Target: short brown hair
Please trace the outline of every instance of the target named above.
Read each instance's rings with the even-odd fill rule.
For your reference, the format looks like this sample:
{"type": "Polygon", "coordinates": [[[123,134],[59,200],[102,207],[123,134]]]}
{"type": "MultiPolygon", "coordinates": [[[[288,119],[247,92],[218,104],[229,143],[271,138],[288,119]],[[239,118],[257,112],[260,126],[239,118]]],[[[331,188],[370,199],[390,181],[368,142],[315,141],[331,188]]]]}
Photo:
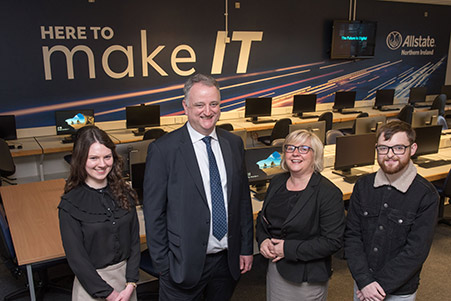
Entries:
{"type": "Polygon", "coordinates": [[[416,138],[416,134],[414,130],[411,126],[411,125],[403,121],[397,120],[395,120],[388,122],[380,127],[377,131],[376,136],[377,142],[382,134],[385,141],[390,140],[393,135],[399,132],[405,132],[408,138],[410,144],[414,143],[416,138]]]}

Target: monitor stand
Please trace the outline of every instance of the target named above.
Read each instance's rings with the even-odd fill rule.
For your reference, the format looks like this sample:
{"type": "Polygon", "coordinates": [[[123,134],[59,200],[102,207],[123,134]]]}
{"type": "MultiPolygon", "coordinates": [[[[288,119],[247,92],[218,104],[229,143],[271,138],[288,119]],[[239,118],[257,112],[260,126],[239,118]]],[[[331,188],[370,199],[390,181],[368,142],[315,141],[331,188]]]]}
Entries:
{"type": "Polygon", "coordinates": [[[272,119],[258,119],[258,117],[256,116],[252,117],[251,118],[246,120],[246,121],[251,122],[255,124],[265,123],[269,123],[276,122],[272,119]]]}
{"type": "Polygon", "coordinates": [[[74,139],[76,134],[72,134],[69,136],[62,137],[64,138],[60,141],[64,144],[71,143],[75,142],[74,141],[74,139]]]}
{"type": "Polygon", "coordinates": [[[351,169],[341,170],[332,170],[332,173],[342,176],[346,182],[351,183],[355,183],[356,180],[362,176],[366,174],[368,174],[368,172],[352,168],[351,169]]]}
{"type": "Polygon", "coordinates": [[[145,132],[145,128],[139,128],[136,130],[132,131],[135,136],[143,136],[145,132]]]}
{"type": "Polygon", "coordinates": [[[342,109],[338,109],[338,112],[342,114],[358,114],[363,112],[361,111],[357,111],[352,108],[340,108],[342,109]]]}

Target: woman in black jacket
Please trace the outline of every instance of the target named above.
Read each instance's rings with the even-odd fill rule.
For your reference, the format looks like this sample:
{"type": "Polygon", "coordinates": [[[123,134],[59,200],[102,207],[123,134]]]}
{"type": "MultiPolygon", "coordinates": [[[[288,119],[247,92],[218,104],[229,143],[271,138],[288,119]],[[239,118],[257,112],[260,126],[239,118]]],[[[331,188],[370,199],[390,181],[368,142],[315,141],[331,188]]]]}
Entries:
{"type": "Polygon", "coordinates": [[[116,153],[114,144],[105,132],[94,126],[88,126],[80,129],[74,148],[71,163],[71,169],[59,207],[59,217],[62,240],[68,262],[75,275],[72,296],[72,300],[97,300],[102,299],[127,301],[136,299],[136,283],[139,278],[140,248],[139,225],[135,206],[137,198],[136,194],[125,181],[122,177],[122,160],[116,153]]]}
{"type": "Polygon", "coordinates": [[[341,191],[331,182],[319,173],[323,168],[323,146],[320,140],[311,132],[304,130],[299,130],[289,134],[285,139],[281,165],[288,173],[280,174],[272,179],[261,211],[258,216],[256,228],[256,234],[261,254],[269,260],[267,276],[267,300],[327,300],[328,281],[332,273],[331,266],[331,255],[341,248],[343,243],[344,223],[345,218],[341,191]]]}

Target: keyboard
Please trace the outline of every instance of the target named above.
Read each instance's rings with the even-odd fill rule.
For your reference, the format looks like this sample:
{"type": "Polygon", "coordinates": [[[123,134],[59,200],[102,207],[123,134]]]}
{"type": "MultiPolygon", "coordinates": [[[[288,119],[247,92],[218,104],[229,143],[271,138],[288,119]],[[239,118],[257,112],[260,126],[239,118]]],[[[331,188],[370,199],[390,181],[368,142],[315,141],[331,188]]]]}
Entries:
{"type": "Polygon", "coordinates": [[[338,113],[345,114],[358,114],[363,112],[360,111],[353,111],[347,110],[343,110],[340,112],[338,113]]]}
{"type": "Polygon", "coordinates": [[[397,111],[401,109],[397,107],[382,106],[384,107],[379,108],[379,111],[397,111]]]}
{"type": "Polygon", "coordinates": [[[345,176],[344,179],[345,182],[353,184],[361,177],[363,176],[363,174],[361,175],[357,175],[345,176]]]}
{"type": "Polygon", "coordinates": [[[277,122],[275,121],[277,120],[267,119],[260,119],[255,121],[250,121],[254,124],[269,123],[277,122]]]}
{"type": "Polygon", "coordinates": [[[451,160],[447,160],[442,159],[438,160],[433,160],[420,163],[418,163],[418,167],[419,166],[423,168],[432,168],[441,166],[451,164],[451,160]]]}
{"type": "Polygon", "coordinates": [[[417,102],[412,105],[416,108],[420,108],[429,107],[433,104],[430,102],[417,102]]]}

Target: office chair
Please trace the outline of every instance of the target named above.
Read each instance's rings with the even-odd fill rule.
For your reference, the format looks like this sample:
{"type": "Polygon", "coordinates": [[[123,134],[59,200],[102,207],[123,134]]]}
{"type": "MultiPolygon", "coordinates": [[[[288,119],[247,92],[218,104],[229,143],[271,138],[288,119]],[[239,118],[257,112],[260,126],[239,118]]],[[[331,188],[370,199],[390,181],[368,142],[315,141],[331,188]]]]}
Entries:
{"type": "Polygon", "coordinates": [[[432,110],[437,109],[439,113],[440,116],[445,116],[445,109],[447,97],[446,94],[439,94],[434,100],[432,104],[430,109],[432,110]]]}
{"type": "MultiPolygon", "coordinates": [[[[85,129],[89,127],[91,125],[89,125],[79,128],[76,133],[72,135],[73,148],[74,148],[77,140],[80,135],[84,130],[85,129]]],[[[71,164],[72,154],[73,153],[69,154],[68,154],[63,157],[65,161],[69,164],[71,164]]]]}
{"type": "MultiPolygon", "coordinates": [[[[140,269],[152,276],[158,279],[159,278],[159,274],[154,270],[151,259],[148,248],[146,249],[141,252],[140,269]]],[[[152,290],[152,291],[145,290],[143,289],[144,285],[143,284],[139,284],[137,290],[137,296],[139,300],[143,299],[144,300],[158,300],[159,295],[158,292],[158,288],[157,286],[156,292],[152,290]]]]}
{"type": "Polygon", "coordinates": [[[285,138],[279,138],[274,140],[273,140],[271,144],[271,146],[282,146],[285,141],[285,138]]]}
{"type": "Polygon", "coordinates": [[[1,187],[3,181],[11,185],[14,185],[18,183],[11,182],[15,179],[9,179],[8,177],[14,174],[16,169],[11,153],[11,152],[5,140],[0,138],[0,185],[1,187]]]}
{"type": "MultiPolygon", "coordinates": [[[[0,254],[6,267],[9,269],[13,277],[17,279],[25,274],[25,266],[19,266],[17,262],[16,255],[11,235],[4,211],[2,206],[0,206],[0,254]]],[[[66,259],[62,259],[33,265],[33,272],[36,272],[37,276],[32,278],[37,279],[35,286],[37,299],[41,300],[46,290],[50,289],[70,295],[72,292],[72,288],[65,288],[54,284],[50,282],[47,272],[47,268],[61,264],[66,263],[66,259]]],[[[20,289],[10,293],[4,297],[5,301],[17,299],[20,297],[25,296],[29,294],[29,289],[28,284],[20,289]]]]}
{"type": "Polygon", "coordinates": [[[435,184],[437,190],[440,196],[439,210],[438,217],[438,223],[442,223],[451,226],[451,219],[449,218],[445,218],[444,215],[444,204],[446,197],[451,198],[451,168],[444,182],[439,182],[439,184],[435,184]]]}
{"type": "Polygon", "coordinates": [[[223,124],[217,125],[218,128],[221,128],[227,131],[233,131],[234,129],[233,125],[230,123],[227,123],[223,124]]]}
{"type": "Polygon", "coordinates": [[[412,117],[414,109],[414,108],[412,105],[408,104],[404,106],[398,114],[396,118],[409,124],[413,123],[412,122],[412,117]]]}
{"type": "Polygon", "coordinates": [[[333,129],[326,132],[326,145],[336,144],[336,138],[341,136],[345,136],[344,135],[342,131],[333,129]]]}
{"type": "Polygon", "coordinates": [[[291,119],[287,118],[283,118],[283,119],[278,120],[274,126],[274,127],[270,136],[263,136],[258,138],[258,142],[259,141],[266,145],[270,146],[275,139],[281,138],[285,138],[289,133],[289,125],[293,123],[292,122],[291,119]]]}
{"type": "Polygon", "coordinates": [[[442,127],[442,131],[448,129],[448,125],[446,120],[444,116],[439,115],[437,118],[437,125],[441,125],[442,127]]]}
{"type": "Polygon", "coordinates": [[[143,140],[157,139],[161,137],[167,133],[167,132],[160,128],[155,128],[146,131],[143,136],[143,140]]]}
{"type": "Polygon", "coordinates": [[[326,132],[332,129],[333,121],[333,113],[331,112],[324,112],[319,116],[318,121],[320,121],[324,120],[326,123],[326,128],[325,130],[326,132]]]}
{"type": "MultiPolygon", "coordinates": [[[[355,134],[356,126],[356,120],[354,120],[352,128],[346,128],[340,129],[341,132],[346,135],[355,134]]],[[[356,117],[356,119],[359,118],[365,117],[369,117],[369,114],[366,112],[360,112],[356,117]]]]}

